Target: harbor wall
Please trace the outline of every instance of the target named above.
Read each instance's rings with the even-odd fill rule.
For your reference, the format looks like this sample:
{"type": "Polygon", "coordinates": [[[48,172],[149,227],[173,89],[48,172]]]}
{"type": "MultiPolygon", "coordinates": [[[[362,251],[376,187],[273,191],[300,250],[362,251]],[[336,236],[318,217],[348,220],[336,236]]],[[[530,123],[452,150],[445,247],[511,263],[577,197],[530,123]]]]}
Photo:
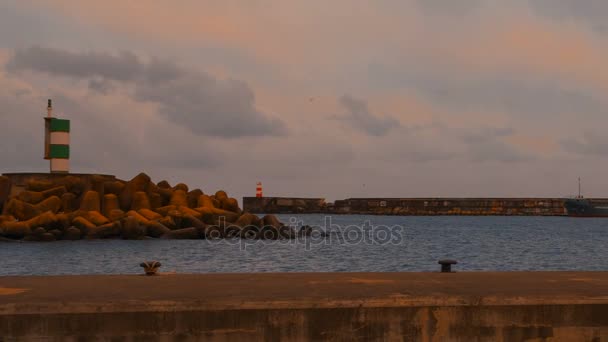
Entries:
{"type": "Polygon", "coordinates": [[[249,274],[183,275],[151,277],[125,276],[19,277],[0,278],[0,341],[32,340],[49,341],[343,341],[581,341],[595,342],[608,340],[608,325],[607,278],[605,273],[569,272],[439,273],[341,274],[249,274]]]}
{"type": "Polygon", "coordinates": [[[285,198],[271,197],[256,198],[252,197],[244,197],[243,202],[244,210],[254,213],[270,213],[277,214],[300,213],[351,214],[380,215],[413,215],[417,216],[434,215],[459,215],[482,216],[492,215],[499,216],[563,216],[568,215],[564,206],[565,200],[560,198],[354,198],[338,200],[333,203],[327,203],[322,199],[285,198]]]}

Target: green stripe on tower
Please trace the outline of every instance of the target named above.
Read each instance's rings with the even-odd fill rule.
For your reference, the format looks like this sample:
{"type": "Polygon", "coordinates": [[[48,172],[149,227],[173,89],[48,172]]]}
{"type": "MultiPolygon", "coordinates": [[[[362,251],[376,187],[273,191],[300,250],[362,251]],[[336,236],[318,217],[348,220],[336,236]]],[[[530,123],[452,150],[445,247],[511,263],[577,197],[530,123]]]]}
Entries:
{"type": "Polygon", "coordinates": [[[50,149],[49,156],[50,158],[54,158],[69,159],[69,145],[50,145],[50,149]]]}
{"type": "Polygon", "coordinates": [[[53,132],[70,132],[70,122],[69,120],[53,118],[50,121],[50,131],[53,132]]]}

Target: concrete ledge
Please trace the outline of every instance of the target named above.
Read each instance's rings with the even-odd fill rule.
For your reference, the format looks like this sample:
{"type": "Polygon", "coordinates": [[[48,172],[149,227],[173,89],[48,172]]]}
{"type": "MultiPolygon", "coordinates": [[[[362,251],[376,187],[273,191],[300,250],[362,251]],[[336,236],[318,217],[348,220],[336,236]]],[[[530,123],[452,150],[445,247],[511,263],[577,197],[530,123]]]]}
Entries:
{"type": "Polygon", "coordinates": [[[471,341],[513,341],[550,339],[554,341],[602,341],[608,339],[608,272],[480,272],[476,273],[327,273],[169,275],[157,277],[123,276],[0,277],[0,339],[113,340],[293,340],[344,340],[471,341]]]}

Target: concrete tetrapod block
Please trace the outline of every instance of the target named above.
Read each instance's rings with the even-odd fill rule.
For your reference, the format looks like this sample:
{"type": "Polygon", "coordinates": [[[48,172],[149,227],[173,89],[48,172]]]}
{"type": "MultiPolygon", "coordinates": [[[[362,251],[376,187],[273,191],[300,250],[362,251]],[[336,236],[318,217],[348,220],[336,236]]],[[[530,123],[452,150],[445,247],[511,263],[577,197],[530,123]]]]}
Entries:
{"type": "Polygon", "coordinates": [[[54,213],[58,213],[62,206],[62,201],[59,197],[55,196],[52,196],[35,205],[36,209],[40,211],[41,212],[51,211],[54,213]]]}
{"type": "Polygon", "coordinates": [[[137,211],[141,209],[151,209],[151,207],[149,199],[147,193],[142,191],[141,191],[134,193],[131,206],[131,210],[133,210],[137,211]]]}
{"type": "Polygon", "coordinates": [[[103,199],[103,203],[102,207],[104,216],[108,217],[109,218],[110,217],[113,210],[120,210],[120,208],[118,198],[115,194],[105,194],[103,199]]]}
{"type": "Polygon", "coordinates": [[[80,208],[81,210],[86,211],[96,211],[100,212],[101,210],[101,203],[99,193],[95,191],[87,191],[84,196],[81,203],[80,208]]]}
{"type": "Polygon", "coordinates": [[[170,205],[179,206],[186,206],[187,208],[188,204],[187,195],[185,191],[181,190],[175,190],[172,196],[170,201],[170,205]]]}

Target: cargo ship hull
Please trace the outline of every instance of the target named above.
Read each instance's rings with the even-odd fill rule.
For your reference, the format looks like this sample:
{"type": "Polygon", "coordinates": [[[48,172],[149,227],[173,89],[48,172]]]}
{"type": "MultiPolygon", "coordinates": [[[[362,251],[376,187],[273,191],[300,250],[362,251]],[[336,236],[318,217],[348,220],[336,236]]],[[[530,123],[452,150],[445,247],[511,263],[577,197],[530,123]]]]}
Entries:
{"type": "Polygon", "coordinates": [[[608,217],[608,200],[598,200],[580,199],[569,199],[565,201],[564,205],[567,211],[568,216],[575,217],[608,217]]]}

